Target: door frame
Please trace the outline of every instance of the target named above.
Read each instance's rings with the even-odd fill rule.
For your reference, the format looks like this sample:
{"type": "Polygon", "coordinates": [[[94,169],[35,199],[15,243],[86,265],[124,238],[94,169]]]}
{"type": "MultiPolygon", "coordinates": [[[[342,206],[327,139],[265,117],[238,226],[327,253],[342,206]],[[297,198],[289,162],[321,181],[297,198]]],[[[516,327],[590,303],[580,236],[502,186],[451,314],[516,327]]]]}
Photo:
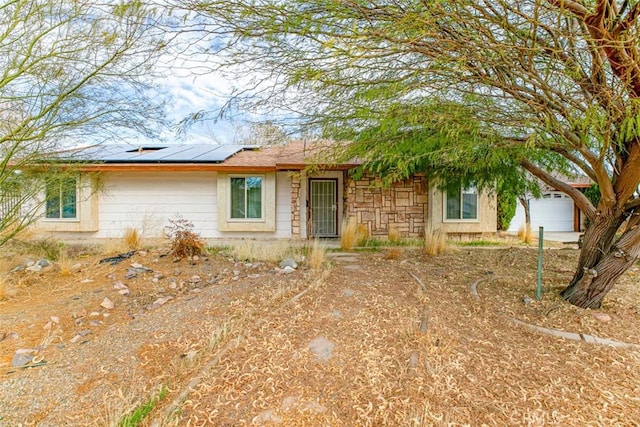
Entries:
{"type": "Polygon", "coordinates": [[[339,226],[338,222],[339,218],[339,211],[340,207],[339,202],[339,178],[323,178],[313,177],[308,179],[308,184],[307,207],[309,230],[309,236],[312,238],[319,237],[324,238],[322,237],[330,238],[339,236],[339,226]],[[312,213],[313,209],[312,199],[313,195],[313,188],[312,181],[329,181],[334,182],[334,203],[335,207],[334,214],[335,234],[325,235],[315,235],[314,230],[312,213]]]}

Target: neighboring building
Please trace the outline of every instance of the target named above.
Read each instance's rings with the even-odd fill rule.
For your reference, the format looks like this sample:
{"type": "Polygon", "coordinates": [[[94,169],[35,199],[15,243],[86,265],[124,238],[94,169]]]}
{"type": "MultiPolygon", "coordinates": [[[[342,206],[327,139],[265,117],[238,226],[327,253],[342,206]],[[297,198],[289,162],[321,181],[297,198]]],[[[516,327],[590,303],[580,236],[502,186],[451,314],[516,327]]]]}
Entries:
{"type": "MultiPolygon", "coordinates": [[[[542,191],[541,198],[529,198],[527,201],[529,205],[532,229],[537,230],[541,225],[545,231],[564,232],[579,232],[584,230],[584,225],[585,217],[569,196],[563,192],[542,184],[542,191]]],[[[515,232],[525,223],[525,213],[523,205],[518,201],[515,215],[510,224],[508,231],[515,232]]],[[[563,175],[562,179],[573,187],[583,191],[591,186],[591,181],[586,177],[577,176],[569,178],[563,175]]]]}
{"type": "Polygon", "coordinates": [[[105,145],[77,151],[58,161],[62,166],[78,172],[45,189],[41,217],[34,226],[41,232],[52,233],[59,239],[120,238],[126,229],[135,228],[146,237],[162,237],[170,219],[183,218],[193,223],[195,232],[207,239],[255,238],[304,239],[315,237],[339,237],[342,222],[352,217],[373,236],[385,237],[393,227],[404,237],[422,237],[426,226],[439,228],[453,238],[471,238],[496,231],[496,197],[470,190],[445,195],[420,174],[383,188],[379,178],[369,173],[356,181],[350,172],[358,163],[314,164],[315,151],[301,141],[281,146],[259,147],[235,145],[178,145],[133,147],[117,145],[105,145]]]}

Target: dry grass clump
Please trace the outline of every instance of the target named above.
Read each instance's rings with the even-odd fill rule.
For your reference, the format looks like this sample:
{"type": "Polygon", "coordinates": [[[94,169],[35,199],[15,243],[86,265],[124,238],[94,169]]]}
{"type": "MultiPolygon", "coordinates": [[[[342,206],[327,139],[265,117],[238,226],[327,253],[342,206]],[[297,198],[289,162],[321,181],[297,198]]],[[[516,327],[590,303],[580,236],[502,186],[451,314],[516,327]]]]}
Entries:
{"type": "Polygon", "coordinates": [[[325,262],[326,258],[326,248],[318,239],[314,239],[313,243],[307,252],[307,264],[314,270],[319,270],[325,262]]]}
{"type": "Polygon", "coordinates": [[[434,229],[429,225],[425,230],[424,248],[423,249],[424,253],[431,256],[440,254],[445,252],[447,248],[446,235],[439,229],[434,229]]]}
{"type": "Polygon", "coordinates": [[[402,254],[402,249],[396,247],[392,247],[385,250],[384,255],[384,259],[389,260],[396,260],[400,258],[402,254]]]}
{"type": "Polygon", "coordinates": [[[394,243],[398,243],[402,240],[402,236],[401,233],[396,226],[393,225],[389,226],[388,235],[388,240],[394,243]]]}
{"type": "Polygon", "coordinates": [[[124,233],[122,238],[124,246],[125,246],[126,250],[136,250],[140,249],[142,241],[141,235],[136,228],[127,228],[124,233]]]}
{"type": "Polygon", "coordinates": [[[344,250],[350,250],[368,238],[368,230],[366,224],[358,224],[356,218],[352,217],[344,221],[341,228],[341,248],[344,250]]]}
{"type": "Polygon", "coordinates": [[[231,251],[233,257],[239,260],[250,261],[279,261],[287,257],[296,257],[298,254],[298,249],[290,245],[288,241],[282,240],[266,240],[262,241],[254,240],[244,240],[232,246],[231,251]]]}
{"type": "Polygon", "coordinates": [[[519,229],[517,234],[519,239],[524,243],[529,244],[532,242],[533,238],[533,231],[530,224],[523,224],[519,229]]]}

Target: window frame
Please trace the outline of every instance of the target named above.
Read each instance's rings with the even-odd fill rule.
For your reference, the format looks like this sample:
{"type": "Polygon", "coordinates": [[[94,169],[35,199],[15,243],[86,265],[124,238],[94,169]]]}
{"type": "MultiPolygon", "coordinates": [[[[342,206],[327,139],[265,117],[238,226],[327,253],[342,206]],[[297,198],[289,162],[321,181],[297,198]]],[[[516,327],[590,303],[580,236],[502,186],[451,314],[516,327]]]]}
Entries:
{"type": "Polygon", "coordinates": [[[228,195],[227,222],[240,223],[262,223],[266,221],[266,176],[262,174],[231,174],[227,176],[228,195]],[[247,192],[246,179],[249,178],[260,178],[261,182],[260,189],[260,218],[249,218],[246,216],[247,206],[247,192]],[[233,205],[233,189],[232,180],[241,178],[245,180],[244,192],[245,210],[245,218],[232,217],[233,205]]]}
{"type": "Polygon", "coordinates": [[[80,222],[80,206],[79,183],[79,178],[75,176],[61,178],[55,182],[48,183],[45,186],[44,211],[44,220],[50,222],[80,222]],[[64,217],[64,209],[65,205],[64,200],[69,194],[65,194],[65,185],[69,183],[69,191],[71,186],[71,180],[73,180],[74,192],[73,198],[74,198],[74,217],[64,217]],[[57,195],[57,216],[49,216],[50,210],[49,205],[51,198],[50,191],[53,189],[49,186],[56,186],[58,194],[57,195]]]}
{"type": "Polygon", "coordinates": [[[448,213],[448,209],[449,191],[443,191],[443,222],[468,222],[475,223],[480,222],[480,195],[477,187],[473,186],[461,187],[458,191],[458,199],[460,215],[458,218],[449,218],[448,213]],[[475,218],[463,218],[464,214],[464,194],[471,194],[475,195],[475,218]]]}

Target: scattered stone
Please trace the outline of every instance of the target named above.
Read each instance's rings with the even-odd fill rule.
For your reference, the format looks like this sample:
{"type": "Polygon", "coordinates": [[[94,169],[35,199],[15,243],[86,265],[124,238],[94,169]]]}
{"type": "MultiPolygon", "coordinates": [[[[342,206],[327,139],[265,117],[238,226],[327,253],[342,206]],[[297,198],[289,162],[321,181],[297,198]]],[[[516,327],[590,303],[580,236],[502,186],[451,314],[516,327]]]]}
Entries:
{"type": "Polygon", "coordinates": [[[112,287],[116,290],[120,290],[129,289],[125,284],[119,281],[115,283],[114,282],[114,287],[112,287]]]}
{"type": "Polygon", "coordinates": [[[90,326],[99,326],[103,324],[103,322],[99,320],[91,320],[89,323],[90,326]]]}
{"type": "Polygon", "coordinates": [[[167,302],[173,299],[173,297],[171,296],[166,296],[168,297],[163,297],[156,300],[153,304],[156,304],[160,306],[164,305],[167,302]]]}
{"type": "Polygon", "coordinates": [[[342,294],[347,297],[351,297],[354,296],[356,292],[354,290],[350,289],[343,289],[342,294]]]}
{"type": "Polygon", "coordinates": [[[239,276],[241,272],[238,270],[233,270],[232,272],[233,276],[239,276]]]}
{"type": "Polygon", "coordinates": [[[294,272],[296,271],[294,267],[289,266],[285,266],[282,270],[285,274],[289,274],[294,272]]]}
{"type": "Polygon", "coordinates": [[[109,280],[114,280],[116,279],[116,275],[113,273],[111,273],[106,276],[109,280]]]}
{"type": "Polygon", "coordinates": [[[290,258],[284,258],[280,263],[280,268],[285,269],[287,268],[285,267],[290,267],[294,269],[296,269],[298,266],[297,262],[294,259],[290,258]]]}
{"type": "Polygon", "coordinates": [[[154,279],[155,278],[159,280],[164,278],[164,275],[161,273],[157,273],[154,275],[154,279]]]}
{"type": "Polygon", "coordinates": [[[18,334],[14,332],[10,332],[9,334],[8,332],[4,338],[6,340],[15,340],[19,338],[19,336],[18,334]]]}
{"type": "Polygon", "coordinates": [[[281,410],[286,412],[296,408],[298,405],[298,398],[295,396],[286,396],[282,401],[281,406],[281,410]]]}
{"type": "Polygon", "coordinates": [[[343,317],[343,313],[339,310],[335,309],[337,310],[333,310],[332,315],[334,317],[338,319],[342,319],[343,317]]]}
{"type": "Polygon", "coordinates": [[[592,315],[594,319],[595,319],[604,323],[607,323],[611,321],[612,320],[611,316],[605,313],[593,313],[592,315]]]}
{"type": "Polygon", "coordinates": [[[154,278],[151,279],[152,283],[158,283],[159,281],[159,279],[154,277],[154,278]]]}
{"type": "Polygon", "coordinates": [[[41,266],[37,264],[34,264],[26,268],[27,271],[34,272],[39,272],[43,269],[42,268],[41,266]]]}
{"type": "Polygon", "coordinates": [[[18,349],[15,353],[12,360],[12,367],[20,367],[25,366],[32,362],[38,350],[32,349],[18,349]]]}
{"type": "Polygon", "coordinates": [[[260,425],[268,423],[280,424],[283,422],[283,418],[275,413],[274,409],[268,409],[263,411],[252,419],[252,424],[256,425],[260,425]]]}
{"type": "Polygon", "coordinates": [[[533,303],[533,299],[526,295],[523,296],[523,301],[525,305],[531,305],[529,304],[533,303]]]}
{"type": "Polygon", "coordinates": [[[320,414],[326,412],[327,408],[322,405],[318,402],[312,401],[314,402],[307,402],[303,405],[301,405],[301,410],[306,410],[312,412],[316,414],[320,414]]]}
{"type": "Polygon", "coordinates": [[[142,268],[143,266],[142,264],[135,262],[133,263],[131,263],[130,266],[135,269],[142,268]]]}
{"type": "Polygon", "coordinates": [[[90,329],[84,329],[80,331],[79,330],[78,335],[79,335],[83,337],[88,335],[92,333],[92,330],[90,329]]]}
{"type": "Polygon", "coordinates": [[[125,275],[124,277],[128,280],[137,277],[137,273],[135,270],[131,269],[129,269],[125,275]]]}
{"type": "Polygon", "coordinates": [[[95,280],[92,279],[85,279],[81,280],[81,282],[82,284],[91,283],[95,280]]]}
{"type": "Polygon", "coordinates": [[[201,291],[201,289],[199,288],[193,288],[191,291],[191,292],[196,293],[200,293],[201,291]]]}
{"type": "Polygon", "coordinates": [[[178,286],[177,286],[176,282],[172,282],[169,284],[169,288],[173,290],[177,289],[178,286]]]}
{"type": "Polygon", "coordinates": [[[52,265],[51,262],[46,259],[41,259],[37,261],[36,264],[43,268],[47,267],[52,265]]]}
{"type": "Polygon", "coordinates": [[[190,276],[189,283],[199,283],[201,280],[200,276],[196,275],[190,276]]]}
{"type": "Polygon", "coordinates": [[[115,306],[113,302],[107,297],[105,297],[100,305],[102,307],[108,310],[110,310],[114,309],[115,306]]]}
{"type": "Polygon", "coordinates": [[[70,339],[70,343],[74,343],[78,342],[81,338],[81,335],[77,334],[75,336],[70,339]]]}
{"type": "Polygon", "coordinates": [[[195,261],[199,261],[200,259],[201,258],[197,255],[193,255],[191,258],[191,260],[195,262],[195,261]]]}
{"type": "Polygon", "coordinates": [[[130,290],[128,288],[126,289],[122,289],[118,291],[119,294],[125,296],[130,294],[130,290]]]}
{"type": "Polygon", "coordinates": [[[259,274],[251,274],[247,276],[248,278],[253,279],[259,278],[262,276],[259,274]]]}
{"type": "Polygon", "coordinates": [[[314,339],[307,346],[316,357],[319,361],[327,361],[331,359],[333,350],[335,348],[335,344],[326,338],[321,336],[314,339]]]}
{"type": "Polygon", "coordinates": [[[137,253],[141,256],[145,256],[149,253],[146,251],[142,251],[142,250],[137,253]]]}
{"type": "Polygon", "coordinates": [[[50,319],[53,323],[59,324],[60,322],[60,317],[56,316],[51,316],[50,319]]]}

